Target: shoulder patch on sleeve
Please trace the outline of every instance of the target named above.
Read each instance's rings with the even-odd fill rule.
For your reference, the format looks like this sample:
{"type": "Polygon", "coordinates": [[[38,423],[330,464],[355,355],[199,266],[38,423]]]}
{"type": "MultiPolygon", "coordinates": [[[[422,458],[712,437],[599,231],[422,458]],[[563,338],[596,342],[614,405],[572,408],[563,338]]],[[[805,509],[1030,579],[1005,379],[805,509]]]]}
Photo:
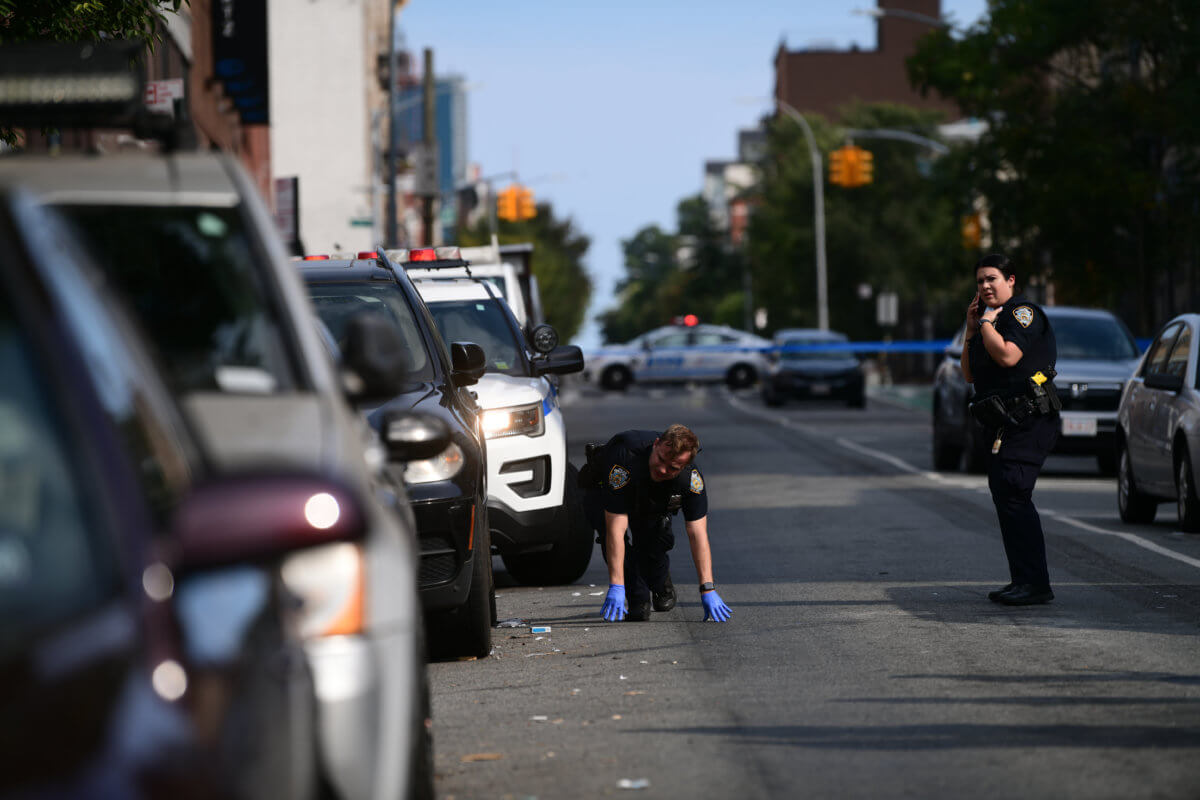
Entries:
{"type": "Polygon", "coordinates": [[[1012,313],[1018,322],[1023,328],[1027,328],[1032,323],[1034,316],[1033,308],[1023,305],[1014,309],[1012,313]]]}
{"type": "Polygon", "coordinates": [[[698,470],[693,470],[692,473],[690,483],[690,489],[693,493],[698,494],[702,493],[704,490],[704,482],[698,470]]]}
{"type": "Polygon", "coordinates": [[[630,474],[627,469],[619,465],[614,465],[611,469],[608,478],[608,483],[611,489],[618,490],[622,488],[629,482],[630,474]]]}

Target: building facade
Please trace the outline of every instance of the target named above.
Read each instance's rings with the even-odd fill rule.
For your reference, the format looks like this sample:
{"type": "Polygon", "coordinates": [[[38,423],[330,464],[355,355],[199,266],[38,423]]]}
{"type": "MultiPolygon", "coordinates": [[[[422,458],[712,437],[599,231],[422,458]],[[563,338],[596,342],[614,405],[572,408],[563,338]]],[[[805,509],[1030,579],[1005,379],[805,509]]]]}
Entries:
{"type": "Polygon", "coordinates": [[[876,20],[877,44],[874,50],[843,50],[821,49],[789,50],[783,42],[779,45],[774,59],[775,79],[775,97],[802,112],[815,112],[836,121],[843,107],[855,101],[874,103],[885,102],[942,111],[950,118],[961,116],[954,104],[936,95],[923,96],[910,86],[904,61],[915,51],[918,40],[936,26],[941,18],[940,0],[877,0],[876,20]]]}

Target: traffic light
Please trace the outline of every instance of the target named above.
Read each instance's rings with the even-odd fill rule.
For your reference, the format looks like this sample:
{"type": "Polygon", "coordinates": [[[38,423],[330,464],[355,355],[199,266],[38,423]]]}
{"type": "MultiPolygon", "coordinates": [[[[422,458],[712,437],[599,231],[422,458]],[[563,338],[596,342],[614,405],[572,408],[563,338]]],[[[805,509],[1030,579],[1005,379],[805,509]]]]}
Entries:
{"type": "Polygon", "coordinates": [[[873,154],[869,151],[856,147],[858,154],[858,172],[856,186],[861,185],[869,184],[873,182],[873,154]]]}
{"type": "Polygon", "coordinates": [[[830,161],[829,168],[829,182],[835,185],[848,186],[847,177],[848,179],[844,148],[832,151],[829,157],[830,161]]]}
{"type": "Polygon", "coordinates": [[[524,187],[520,187],[517,194],[517,206],[516,211],[517,219],[522,220],[527,220],[536,217],[537,212],[533,194],[531,190],[524,187]]]}
{"type": "Polygon", "coordinates": [[[512,222],[518,221],[519,217],[518,210],[518,203],[519,189],[515,184],[509,186],[498,193],[496,198],[497,208],[497,215],[499,219],[512,222]]]}
{"type": "Polygon", "coordinates": [[[962,244],[965,250],[976,250],[981,248],[982,244],[982,219],[980,213],[973,213],[962,217],[961,230],[962,244]]]}

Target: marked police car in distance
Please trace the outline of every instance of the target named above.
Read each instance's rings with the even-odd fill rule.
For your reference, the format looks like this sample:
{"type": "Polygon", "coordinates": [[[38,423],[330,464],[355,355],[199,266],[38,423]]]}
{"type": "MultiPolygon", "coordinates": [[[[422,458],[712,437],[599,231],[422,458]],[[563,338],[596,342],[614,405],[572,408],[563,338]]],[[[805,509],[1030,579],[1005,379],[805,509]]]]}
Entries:
{"type": "Polygon", "coordinates": [[[715,382],[723,381],[733,389],[752,386],[767,370],[766,351],[773,345],[769,340],[725,326],[694,323],[690,325],[669,325],[649,331],[622,345],[604,346],[588,354],[583,377],[609,390],[623,390],[631,383],[708,381],[715,382]]]}
{"type": "Polygon", "coordinates": [[[567,461],[565,421],[558,403],[557,386],[547,377],[581,371],[584,357],[577,346],[557,346],[557,334],[550,325],[539,325],[527,340],[510,308],[488,282],[462,278],[451,280],[419,280],[415,282],[445,340],[469,339],[482,347],[486,355],[486,371],[474,387],[483,413],[483,429],[486,439],[488,470],[488,514],[495,544],[511,576],[526,584],[559,584],[575,582],[589,565],[594,541],[578,495],[576,469],[567,461]]]}

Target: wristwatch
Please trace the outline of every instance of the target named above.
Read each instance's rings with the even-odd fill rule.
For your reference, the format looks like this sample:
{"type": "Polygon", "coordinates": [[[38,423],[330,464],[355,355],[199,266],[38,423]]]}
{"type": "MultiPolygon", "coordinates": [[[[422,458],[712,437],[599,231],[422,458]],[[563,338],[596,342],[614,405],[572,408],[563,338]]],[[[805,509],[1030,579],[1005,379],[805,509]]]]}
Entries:
{"type": "Polygon", "coordinates": [[[714,582],[709,581],[699,584],[699,590],[701,593],[709,591],[714,591],[716,587],[714,582]]]}
{"type": "Polygon", "coordinates": [[[992,324],[994,328],[995,326],[995,321],[990,319],[981,319],[980,322],[980,326],[981,326],[986,323],[987,324],[992,324]]]}

